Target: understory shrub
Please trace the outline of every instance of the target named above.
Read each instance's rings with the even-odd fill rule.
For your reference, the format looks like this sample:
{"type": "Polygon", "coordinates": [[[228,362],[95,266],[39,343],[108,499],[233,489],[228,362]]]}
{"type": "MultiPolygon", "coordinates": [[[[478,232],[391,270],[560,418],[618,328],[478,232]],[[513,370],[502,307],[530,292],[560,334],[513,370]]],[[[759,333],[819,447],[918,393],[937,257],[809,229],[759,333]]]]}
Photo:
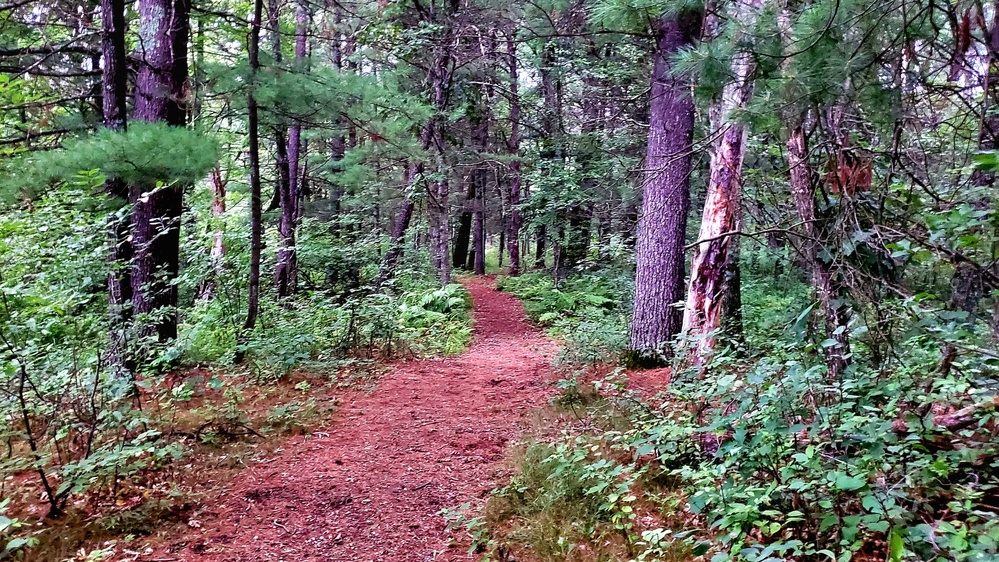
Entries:
{"type": "Polygon", "coordinates": [[[299,367],[322,373],[328,383],[344,363],[401,354],[432,355],[460,353],[471,338],[470,296],[460,284],[441,287],[422,254],[408,257],[383,293],[373,293],[369,284],[381,265],[380,236],[367,236],[348,246],[323,237],[331,229],[311,222],[302,229],[302,283],[295,295],[279,300],[268,283],[263,287],[258,325],[244,340],[245,366],[231,365],[245,312],[246,255],[238,228],[226,242],[227,254],[221,262],[209,263],[207,252],[213,232],[185,231],[185,263],[176,285],[180,298],[178,339],[165,344],[139,337],[134,328],[114,331],[107,296],[109,241],[105,227],[109,213],[119,212],[99,190],[104,178],[91,172],[40,197],[30,208],[8,210],[0,218],[0,439],[6,453],[0,459],[0,557],[32,557],[31,550],[52,528],[37,523],[43,516],[69,515],[81,506],[115,506],[120,490],[157,481],[169,466],[197,446],[215,446],[276,431],[299,431],[304,419],[317,418],[336,406],[309,394],[307,381],[300,399],[267,405],[266,419],[251,421],[243,404],[244,396],[266,395],[278,380],[299,367]],[[127,351],[138,361],[131,373],[113,367],[114,356],[127,351]]]}
{"type": "Polygon", "coordinates": [[[523,302],[525,310],[530,319],[547,328],[549,334],[562,340],[565,344],[561,358],[565,363],[584,364],[612,362],[627,348],[633,283],[629,276],[609,273],[578,275],[557,284],[550,275],[540,271],[515,277],[500,277],[497,287],[516,296],[523,302]]]}

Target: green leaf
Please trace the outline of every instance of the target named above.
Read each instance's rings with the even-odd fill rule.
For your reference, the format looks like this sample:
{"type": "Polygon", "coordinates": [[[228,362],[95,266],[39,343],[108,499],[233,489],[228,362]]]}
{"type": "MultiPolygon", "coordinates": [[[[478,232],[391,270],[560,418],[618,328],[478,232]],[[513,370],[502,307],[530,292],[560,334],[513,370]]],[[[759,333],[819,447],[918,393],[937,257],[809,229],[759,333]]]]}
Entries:
{"type": "Polygon", "coordinates": [[[848,475],[844,473],[837,473],[833,472],[830,476],[834,478],[834,486],[837,490],[844,491],[854,491],[863,488],[867,483],[866,479],[848,475]]]}
{"type": "Polygon", "coordinates": [[[904,551],[904,544],[900,529],[896,526],[892,531],[889,540],[887,562],[901,562],[904,551]]]}

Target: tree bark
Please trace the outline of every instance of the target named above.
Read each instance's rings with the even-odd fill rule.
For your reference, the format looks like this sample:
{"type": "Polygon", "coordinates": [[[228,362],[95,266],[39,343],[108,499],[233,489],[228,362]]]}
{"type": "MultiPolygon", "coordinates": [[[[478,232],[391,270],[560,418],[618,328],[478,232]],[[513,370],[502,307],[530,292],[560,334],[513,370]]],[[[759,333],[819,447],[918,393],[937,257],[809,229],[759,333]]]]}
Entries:
{"type": "MultiPolygon", "coordinates": [[[[294,118],[289,131],[287,147],[288,179],[285,189],[280,192],[281,216],[279,226],[279,249],[275,276],[279,296],[283,297],[295,292],[297,287],[298,267],[296,243],[296,231],[298,223],[303,178],[301,162],[304,157],[302,139],[302,123],[300,119],[294,118]]],[[[296,32],[295,53],[296,71],[302,71],[306,59],[308,15],[304,3],[299,3],[296,10],[296,32]]]]}
{"type": "Polygon", "coordinates": [[[545,225],[541,225],[536,228],[535,236],[534,269],[540,270],[546,268],[545,259],[547,235],[547,229],[545,225]]]}
{"type": "Polygon", "coordinates": [[[451,271],[450,254],[448,250],[450,239],[450,210],[448,172],[445,161],[444,114],[447,104],[451,75],[451,53],[448,44],[451,33],[449,29],[444,33],[445,37],[434,56],[430,70],[431,100],[435,113],[421,131],[421,143],[425,149],[432,149],[434,160],[434,171],[436,177],[427,183],[428,193],[428,208],[430,216],[430,248],[432,263],[437,271],[441,284],[445,285],[451,283],[451,271]]]}
{"type": "Polygon", "coordinates": [[[509,265],[508,274],[515,277],[521,273],[520,252],[520,242],[521,218],[519,207],[521,196],[521,164],[518,159],[520,150],[520,135],[519,131],[521,116],[519,92],[518,65],[514,32],[510,31],[507,35],[506,49],[508,58],[509,78],[510,136],[508,140],[508,151],[512,158],[510,164],[509,191],[508,198],[510,209],[506,226],[507,232],[506,238],[509,257],[509,265]]]}
{"type": "Polygon", "coordinates": [[[474,220],[472,234],[472,240],[474,255],[472,271],[477,275],[485,275],[485,196],[487,189],[489,170],[484,158],[488,150],[489,128],[491,112],[488,106],[489,98],[480,88],[477,94],[477,107],[472,110],[471,120],[471,140],[477,152],[477,162],[472,173],[473,182],[475,186],[475,197],[473,201],[473,210],[474,220]]]}
{"type": "Polygon", "coordinates": [[[226,209],[226,181],[223,177],[221,168],[217,166],[211,173],[210,184],[212,195],[212,215],[214,223],[211,248],[210,253],[211,271],[206,278],[200,285],[198,291],[198,301],[207,302],[213,298],[217,289],[217,283],[223,272],[223,266],[225,251],[223,222],[226,209]]]}
{"type": "MultiPolygon", "coordinates": [[[[288,127],[285,119],[280,117],[273,131],[276,150],[277,182],[276,188],[277,202],[280,212],[278,231],[279,236],[277,257],[274,273],[275,286],[279,297],[286,297],[295,291],[297,284],[297,256],[295,246],[295,232],[298,198],[297,194],[298,182],[299,154],[301,143],[301,128],[294,125],[288,127]]],[[[272,56],[276,64],[280,64],[283,58],[281,41],[280,14],[280,0],[268,0],[268,24],[271,41],[272,56]]],[[[300,33],[296,24],[296,61],[298,57],[300,35],[302,40],[301,51],[304,59],[304,37],[300,33]]]]}
{"type": "Polygon", "coordinates": [[[657,46],[652,84],[650,123],[642,208],[636,244],[636,270],[635,295],[630,346],[636,364],[656,364],[669,355],[668,344],[680,331],[682,324],[682,311],[673,305],[683,300],[685,234],[690,202],[690,181],[694,115],[694,105],[690,90],[690,77],[674,72],[671,58],[681,50],[693,44],[701,27],[700,13],[682,12],[674,16],[663,16],[654,23],[657,46]]]}
{"type": "Polygon", "coordinates": [[[460,217],[452,254],[452,264],[454,268],[461,269],[471,269],[470,265],[474,260],[470,259],[470,246],[473,217],[473,211],[468,207],[470,203],[474,204],[476,186],[471,176],[467,180],[467,185],[465,205],[460,217]]]}
{"type": "MultiPolygon", "coordinates": [[[[179,271],[181,218],[183,199],[183,185],[161,186],[131,186],[129,199],[133,207],[132,222],[133,228],[134,268],[132,274],[133,314],[149,314],[149,320],[140,327],[142,337],[155,335],[161,343],[177,336],[177,291],[175,281],[179,271]]],[[[140,63],[136,82],[135,119],[148,122],[165,122],[168,126],[185,126],[187,109],[188,46],[191,0],[139,0],[139,49],[140,63]]]]}
{"type": "Polygon", "coordinates": [[[819,248],[823,237],[818,226],[815,205],[815,189],[804,125],[800,123],[790,130],[786,144],[792,197],[804,235],[802,252],[811,270],[812,284],[823,311],[826,340],[830,340],[829,345],[822,345],[830,377],[839,377],[849,364],[850,345],[844,308],[838,303],[840,296],[830,264],[819,257],[819,248]]]}
{"type": "MultiPolygon", "coordinates": [[[[725,85],[721,97],[708,108],[712,134],[721,133],[712,148],[709,178],[698,239],[709,241],[697,244],[692,260],[687,300],[684,314],[683,331],[695,341],[693,359],[696,364],[704,364],[715,351],[717,331],[727,328],[738,331],[726,335],[737,339],[741,330],[740,311],[731,307],[741,305],[741,299],[732,293],[739,290],[739,236],[724,234],[740,232],[742,221],[742,169],[748,131],[743,124],[732,120],[732,113],[745,108],[752,94],[752,61],[750,52],[738,52],[734,57],[732,64],[732,81],[725,85]]],[[[746,10],[738,10],[743,20],[747,18],[746,10]]]]}
{"type": "MultiPolygon", "coordinates": [[[[390,246],[385,255],[383,263],[373,283],[374,290],[379,291],[391,276],[402,255],[404,246],[404,238],[410,224],[415,205],[413,199],[407,196],[404,201],[397,217],[391,236],[390,246]]],[[[404,170],[404,184],[410,186],[414,181],[419,181],[423,173],[423,165],[419,164],[412,167],[406,166],[404,170]]],[[[411,192],[416,190],[411,187],[411,192]]]]}
{"type": "Polygon", "coordinates": [[[260,35],[263,6],[263,0],[255,0],[248,48],[249,54],[250,79],[247,108],[250,198],[250,223],[251,227],[249,275],[248,282],[248,304],[247,315],[242,328],[235,357],[235,363],[241,363],[245,355],[244,345],[251,331],[255,328],[259,310],[261,256],[262,252],[262,210],[259,141],[259,112],[254,90],[260,66],[259,53],[260,35]]]}
{"type": "MultiPolygon", "coordinates": [[[[110,331],[109,361],[113,369],[123,375],[134,371],[134,363],[128,356],[127,328],[132,317],[131,312],[132,289],[131,272],[133,253],[130,237],[129,216],[127,208],[121,212],[111,214],[108,223],[108,233],[111,246],[110,257],[110,270],[107,283],[112,324],[110,331]]],[[[102,70],[102,95],[103,123],[106,128],[124,132],[127,126],[127,73],[125,0],[101,0],[102,38],[102,51],[104,62],[102,70]]],[[[109,196],[117,202],[128,203],[129,187],[121,179],[109,179],[104,186],[109,196]]]]}
{"type": "MultiPolygon", "coordinates": [[[[819,256],[820,246],[828,241],[816,211],[814,174],[809,158],[808,139],[805,128],[806,114],[785,112],[785,120],[788,125],[788,132],[786,144],[786,157],[790,175],[790,190],[802,229],[801,253],[810,269],[813,288],[823,311],[825,339],[822,346],[829,375],[834,378],[839,377],[850,363],[850,349],[849,334],[847,328],[848,313],[842,303],[839,284],[831,264],[819,256]]],[[[786,46],[790,44],[791,32],[789,14],[785,11],[778,16],[778,26],[786,46]]]]}

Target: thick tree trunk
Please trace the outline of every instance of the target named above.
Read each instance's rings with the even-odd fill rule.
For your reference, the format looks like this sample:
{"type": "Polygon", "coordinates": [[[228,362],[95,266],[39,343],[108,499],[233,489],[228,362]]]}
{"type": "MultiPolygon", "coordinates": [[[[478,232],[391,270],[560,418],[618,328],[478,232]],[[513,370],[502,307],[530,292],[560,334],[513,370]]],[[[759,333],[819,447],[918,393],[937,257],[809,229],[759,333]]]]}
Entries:
{"type": "Polygon", "coordinates": [[[662,354],[668,354],[668,344],[681,331],[682,311],[672,305],[683,300],[685,265],[684,252],[686,227],[690,203],[690,182],[694,113],[689,77],[675,72],[670,59],[682,49],[692,45],[700,30],[700,14],[683,12],[675,16],[662,17],[654,23],[657,45],[651,95],[651,113],[642,209],[637,235],[635,295],[630,345],[637,363],[660,363],[662,354]]]}
{"type": "Polygon", "coordinates": [[[509,275],[516,276],[521,273],[520,244],[521,217],[519,208],[521,197],[521,164],[518,160],[520,149],[520,126],[521,114],[516,46],[513,32],[508,32],[507,37],[507,50],[509,74],[510,136],[508,140],[508,150],[513,159],[510,164],[509,191],[508,198],[510,209],[506,226],[507,232],[506,238],[509,257],[509,275]]]}
{"type": "MultiPolygon", "coordinates": [[[[131,275],[133,252],[130,236],[129,215],[125,211],[109,215],[108,230],[111,248],[109,259],[110,269],[107,283],[112,324],[110,331],[109,361],[113,369],[123,375],[132,372],[134,366],[128,356],[127,328],[131,319],[131,302],[132,298],[131,275]]],[[[104,62],[102,70],[102,95],[103,123],[106,128],[117,131],[125,131],[127,124],[127,66],[125,32],[125,0],[101,0],[102,38],[102,51],[104,62]]],[[[109,179],[105,185],[108,196],[120,203],[128,203],[129,187],[121,179],[109,179]]]]}
{"type": "Polygon", "coordinates": [[[474,259],[470,259],[470,249],[473,215],[473,210],[468,206],[474,204],[476,184],[470,175],[467,180],[467,185],[465,207],[461,214],[455,239],[452,256],[452,263],[454,268],[461,269],[471,269],[470,265],[474,259]]]}
{"type": "Polygon", "coordinates": [[[544,269],[546,265],[545,260],[547,233],[547,229],[545,225],[540,225],[535,232],[535,244],[534,263],[533,268],[539,270],[544,269]]]}
{"type": "MultiPolygon", "coordinates": [[[[750,53],[739,52],[732,62],[733,80],[724,87],[721,98],[709,108],[711,131],[721,133],[713,147],[710,163],[710,174],[698,240],[706,240],[697,245],[692,259],[689,287],[684,315],[683,330],[696,341],[693,359],[698,365],[706,362],[714,352],[717,332],[724,328],[739,329],[742,323],[733,321],[741,312],[729,307],[741,305],[741,300],[732,292],[741,289],[735,282],[739,277],[739,233],[742,222],[742,168],[748,131],[742,123],[731,121],[732,113],[745,107],[752,93],[752,62],[750,53]]],[[[734,338],[740,337],[737,333],[728,335],[734,338]]]]}
{"type": "Polygon", "coordinates": [[[250,260],[248,284],[248,305],[247,314],[239,339],[239,344],[235,356],[235,363],[241,363],[245,355],[242,345],[246,342],[250,332],[255,328],[259,312],[262,244],[262,212],[259,137],[259,112],[254,90],[260,66],[259,54],[260,32],[263,8],[263,0],[255,0],[254,5],[249,44],[250,81],[247,105],[250,199],[250,223],[251,227],[250,248],[250,260]]]}
{"type": "MultiPolygon", "coordinates": [[[[133,206],[133,246],[135,254],[132,281],[134,315],[149,314],[149,320],[140,327],[141,336],[156,335],[161,343],[177,336],[177,290],[174,282],[179,272],[181,219],[183,199],[183,186],[168,185],[159,187],[131,186],[129,199],[133,206]]],[[[139,0],[139,68],[136,82],[135,119],[148,122],[162,122],[179,127],[185,125],[188,69],[187,61],[191,0],[139,0]]]]}

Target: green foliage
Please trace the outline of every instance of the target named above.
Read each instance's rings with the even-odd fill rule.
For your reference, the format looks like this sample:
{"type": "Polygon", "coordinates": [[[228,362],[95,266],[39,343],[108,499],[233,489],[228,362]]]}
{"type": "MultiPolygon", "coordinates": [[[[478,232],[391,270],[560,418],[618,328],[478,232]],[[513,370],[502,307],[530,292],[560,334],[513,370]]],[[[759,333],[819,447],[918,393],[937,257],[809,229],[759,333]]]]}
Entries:
{"type": "MultiPolygon", "coordinates": [[[[632,539],[629,534],[636,516],[633,505],[638,497],[631,493],[631,487],[641,475],[641,471],[593,453],[582,441],[567,440],[551,445],[535,443],[527,447],[518,475],[506,486],[493,492],[486,510],[486,520],[493,528],[511,520],[515,526],[505,540],[525,544],[542,560],[578,560],[585,556],[580,550],[583,544],[599,544],[607,540],[607,546],[632,539]]],[[[615,552],[612,545],[607,551],[615,552]]]]}
{"type": "Polygon", "coordinates": [[[20,159],[9,162],[2,188],[8,200],[15,194],[35,195],[55,183],[71,181],[80,173],[95,170],[105,177],[121,179],[128,184],[151,188],[161,185],[184,184],[192,183],[202,178],[217,161],[218,153],[215,141],[202,131],[156,123],[135,122],[124,133],[103,129],[88,137],[67,141],[62,149],[26,155],[20,159]]]}
{"type": "Polygon", "coordinates": [[[627,348],[632,286],[631,276],[606,273],[599,275],[582,275],[571,277],[557,287],[549,274],[537,272],[515,277],[502,277],[496,282],[499,288],[520,298],[529,317],[548,329],[549,333],[564,340],[566,344],[562,359],[570,363],[590,363],[613,362],[627,348]]]}

